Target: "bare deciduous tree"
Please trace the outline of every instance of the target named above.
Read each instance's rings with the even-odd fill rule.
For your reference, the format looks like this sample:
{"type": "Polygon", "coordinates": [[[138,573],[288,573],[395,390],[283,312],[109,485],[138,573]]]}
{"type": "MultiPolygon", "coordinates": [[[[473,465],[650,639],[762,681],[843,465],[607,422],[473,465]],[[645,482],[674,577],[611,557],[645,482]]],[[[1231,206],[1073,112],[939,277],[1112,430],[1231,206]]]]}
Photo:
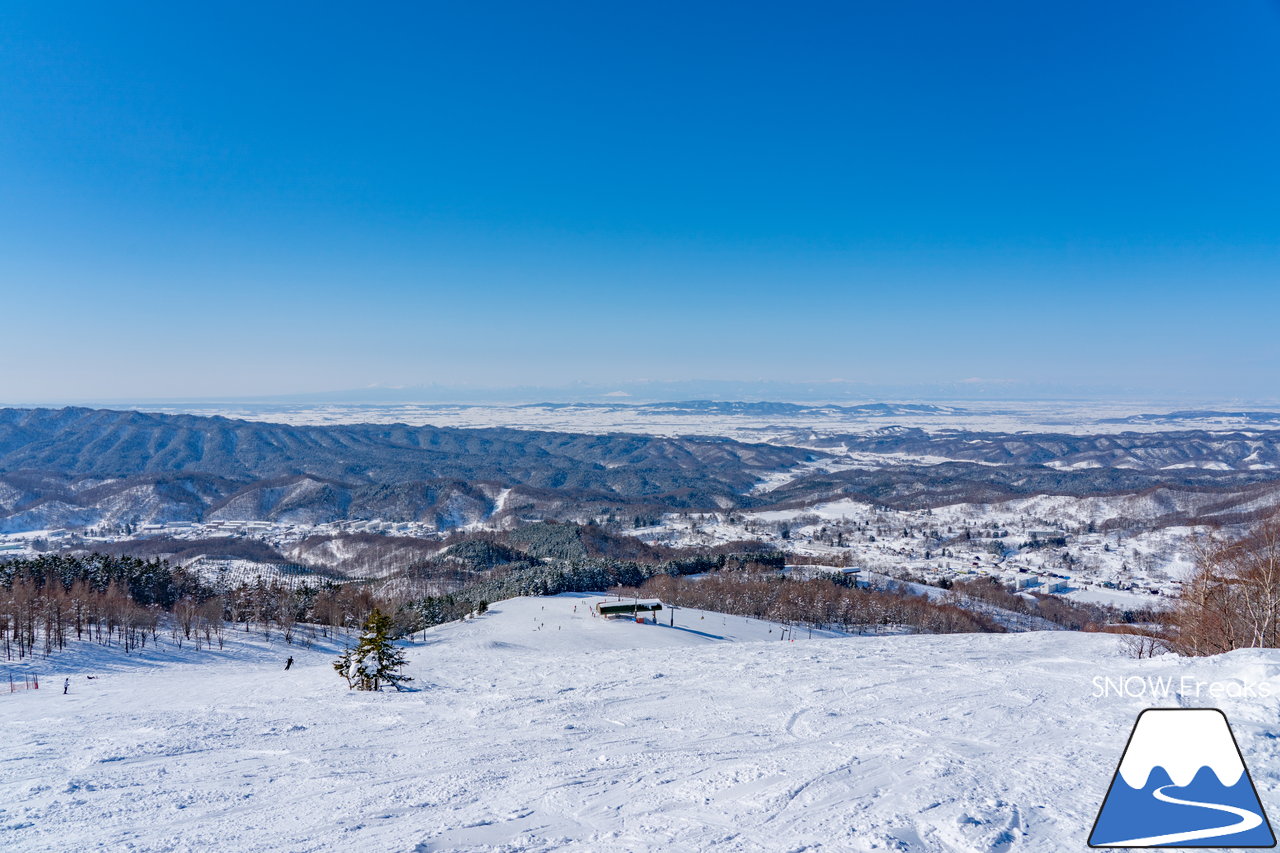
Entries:
{"type": "Polygon", "coordinates": [[[1261,523],[1243,536],[1233,540],[1211,535],[1200,536],[1193,544],[1196,570],[1185,585],[1175,608],[1168,619],[1173,648],[1181,653],[1193,655],[1212,655],[1239,648],[1280,646],[1280,514],[1261,523]]]}

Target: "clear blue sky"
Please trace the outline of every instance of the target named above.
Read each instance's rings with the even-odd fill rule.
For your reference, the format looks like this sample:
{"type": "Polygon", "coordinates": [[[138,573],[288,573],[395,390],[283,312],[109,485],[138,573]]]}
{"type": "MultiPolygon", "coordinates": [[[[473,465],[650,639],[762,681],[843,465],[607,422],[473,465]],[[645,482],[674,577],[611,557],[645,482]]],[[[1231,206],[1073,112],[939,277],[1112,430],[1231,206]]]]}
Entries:
{"type": "Polygon", "coordinates": [[[846,380],[909,387],[977,378],[1018,389],[1072,386],[1212,396],[1280,397],[1280,5],[1274,2],[1153,2],[493,3],[6,3],[0,28],[0,289],[3,311],[0,401],[253,395],[391,385],[554,385],[672,379],[846,380]]]}

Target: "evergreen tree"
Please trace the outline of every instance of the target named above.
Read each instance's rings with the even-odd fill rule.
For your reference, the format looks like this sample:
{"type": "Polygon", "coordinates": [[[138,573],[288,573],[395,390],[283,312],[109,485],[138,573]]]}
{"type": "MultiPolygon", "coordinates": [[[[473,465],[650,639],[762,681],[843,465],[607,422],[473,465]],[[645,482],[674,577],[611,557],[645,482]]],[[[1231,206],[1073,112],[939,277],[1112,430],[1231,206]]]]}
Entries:
{"type": "Polygon", "coordinates": [[[407,662],[403,651],[394,645],[391,634],[392,620],[375,608],[364,623],[362,635],[355,648],[347,648],[333,664],[334,669],[347,680],[349,688],[370,691],[380,691],[384,682],[399,691],[404,684],[413,680],[400,672],[407,662]]]}

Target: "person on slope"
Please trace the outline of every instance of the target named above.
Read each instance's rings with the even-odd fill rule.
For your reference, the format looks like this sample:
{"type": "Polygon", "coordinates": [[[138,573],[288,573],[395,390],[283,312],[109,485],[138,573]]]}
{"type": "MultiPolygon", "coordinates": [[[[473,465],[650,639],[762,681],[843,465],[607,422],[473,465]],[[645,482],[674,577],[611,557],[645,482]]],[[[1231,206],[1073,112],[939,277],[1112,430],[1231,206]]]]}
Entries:
{"type": "Polygon", "coordinates": [[[286,659],[285,670],[288,671],[291,667],[293,663],[293,659],[291,655],[286,659]]]}
{"type": "Polygon", "coordinates": [[[70,680],[68,676],[64,681],[64,695],[67,695],[69,691],[70,680]]]}

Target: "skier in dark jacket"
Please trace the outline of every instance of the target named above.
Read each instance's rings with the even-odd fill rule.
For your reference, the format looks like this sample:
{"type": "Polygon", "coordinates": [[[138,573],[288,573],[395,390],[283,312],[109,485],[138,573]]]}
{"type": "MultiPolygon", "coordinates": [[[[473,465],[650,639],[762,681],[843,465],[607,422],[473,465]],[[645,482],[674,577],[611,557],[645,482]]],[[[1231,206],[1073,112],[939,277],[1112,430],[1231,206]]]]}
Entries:
{"type": "Polygon", "coordinates": [[[287,672],[291,667],[293,663],[293,659],[290,655],[287,659],[285,669],[287,672]]]}

